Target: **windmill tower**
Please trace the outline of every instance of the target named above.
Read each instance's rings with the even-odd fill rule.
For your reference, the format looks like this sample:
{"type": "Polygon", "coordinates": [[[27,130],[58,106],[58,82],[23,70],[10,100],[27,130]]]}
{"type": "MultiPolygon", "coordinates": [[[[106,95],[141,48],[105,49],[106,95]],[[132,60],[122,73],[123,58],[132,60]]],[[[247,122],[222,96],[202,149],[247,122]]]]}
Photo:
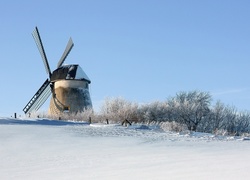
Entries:
{"type": "Polygon", "coordinates": [[[59,115],[64,112],[75,113],[84,111],[85,109],[92,108],[92,103],[90,98],[89,89],[90,80],[79,65],[75,64],[69,65],[63,65],[64,62],[74,45],[72,39],[70,38],[67,45],[65,50],[57,65],[57,69],[52,72],[51,71],[38,29],[37,26],[32,34],[33,36],[45,66],[46,71],[49,76],[28,103],[23,110],[25,114],[37,111],[45,102],[51,94],[50,106],[48,111],[50,115],[59,115]]]}

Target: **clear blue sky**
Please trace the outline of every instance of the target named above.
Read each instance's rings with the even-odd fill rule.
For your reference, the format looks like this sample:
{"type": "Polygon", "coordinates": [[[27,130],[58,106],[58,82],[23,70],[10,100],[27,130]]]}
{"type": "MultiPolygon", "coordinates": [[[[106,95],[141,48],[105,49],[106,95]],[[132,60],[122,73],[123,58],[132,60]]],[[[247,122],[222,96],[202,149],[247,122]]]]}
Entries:
{"type": "MultiPolygon", "coordinates": [[[[65,63],[79,63],[92,81],[90,90],[93,103],[96,108],[106,97],[116,97],[121,96],[129,100],[142,103],[151,102],[157,100],[163,101],[181,91],[197,90],[210,92],[215,100],[220,100],[227,105],[233,105],[240,110],[250,110],[250,0],[203,0],[128,0],[124,1],[110,0],[73,0],[69,1],[29,0],[16,1],[10,0],[1,0],[0,5],[0,15],[1,19],[0,38],[1,83],[0,94],[0,116],[6,116],[15,113],[22,113],[22,109],[38,89],[47,77],[43,63],[31,34],[35,26],[38,26],[45,48],[51,69],[55,69],[57,63],[63,52],[69,38],[71,35],[75,44],[65,63]]],[[[48,102],[41,108],[47,110],[48,102]]]]}

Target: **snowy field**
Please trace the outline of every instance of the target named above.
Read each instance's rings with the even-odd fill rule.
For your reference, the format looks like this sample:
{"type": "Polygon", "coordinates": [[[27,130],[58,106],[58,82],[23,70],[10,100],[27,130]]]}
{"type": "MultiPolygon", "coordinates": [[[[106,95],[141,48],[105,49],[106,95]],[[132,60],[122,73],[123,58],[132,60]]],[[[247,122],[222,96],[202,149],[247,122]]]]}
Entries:
{"type": "Polygon", "coordinates": [[[163,179],[227,179],[250,179],[250,140],[238,137],[219,137],[208,134],[196,133],[190,134],[186,133],[180,134],[176,133],[164,132],[157,127],[142,128],[138,126],[123,127],[118,125],[112,125],[92,124],[57,121],[53,121],[42,119],[25,120],[17,119],[0,118],[0,179],[64,179],[116,179],[135,180],[146,179],[152,180],[163,179]]]}

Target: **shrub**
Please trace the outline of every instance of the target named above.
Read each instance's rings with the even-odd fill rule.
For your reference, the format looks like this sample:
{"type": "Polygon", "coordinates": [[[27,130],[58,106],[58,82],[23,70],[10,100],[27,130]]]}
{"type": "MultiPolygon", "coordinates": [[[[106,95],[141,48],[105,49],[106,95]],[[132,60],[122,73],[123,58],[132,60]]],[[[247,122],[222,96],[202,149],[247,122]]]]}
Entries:
{"type": "Polygon", "coordinates": [[[126,100],[123,98],[119,97],[117,98],[106,98],[102,106],[101,107],[101,111],[100,111],[102,118],[103,116],[106,120],[107,119],[120,122],[125,120],[126,119],[130,120],[137,121],[137,114],[138,104],[126,100]]]}
{"type": "MultiPolygon", "coordinates": [[[[111,123],[120,123],[126,119],[135,123],[159,123],[162,129],[170,131],[174,131],[178,132],[187,130],[219,134],[228,134],[235,135],[250,134],[250,112],[238,112],[235,107],[226,106],[218,100],[214,106],[211,106],[211,96],[208,92],[193,91],[188,92],[183,92],[177,93],[175,97],[170,97],[167,101],[163,102],[157,101],[139,106],[138,104],[124,99],[120,97],[116,98],[106,98],[100,109],[100,112],[94,112],[91,108],[75,114],[67,113],[62,113],[59,119],[83,121],[88,121],[90,116],[92,121],[93,122],[107,122],[106,119],[111,123]]],[[[58,119],[59,117],[48,116],[45,112],[39,113],[32,113],[30,117],[40,118],[47,117],[53,119],[58,119]]]]}

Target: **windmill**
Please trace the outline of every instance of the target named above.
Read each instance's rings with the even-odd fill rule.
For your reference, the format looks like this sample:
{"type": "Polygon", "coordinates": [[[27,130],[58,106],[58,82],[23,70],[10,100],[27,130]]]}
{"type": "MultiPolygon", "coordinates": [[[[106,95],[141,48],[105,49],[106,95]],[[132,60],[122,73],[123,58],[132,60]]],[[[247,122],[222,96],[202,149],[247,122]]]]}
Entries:
{"type": "Polygon", "coordinates": [[[23,110],[25,114],[37,111],[45,102],[52,94],[48,113],[51,115],[58,115],[64,112],[75,113],[84,111],[85,109],[92,108],[92,103],[90,98],[89,89],[89,85],[91,81],[78,64],[64,65],[63,64],[66,58],[70,52],[74,45],[72,39],[70,38],[67,45],[65,50],[62,56],[58,62],[57,67],[52,73],[49,65],[45,52],[39,32],[37,26],[32,34],[42,58],[46,71],[49,76],[24,108],[23,110]]]}

